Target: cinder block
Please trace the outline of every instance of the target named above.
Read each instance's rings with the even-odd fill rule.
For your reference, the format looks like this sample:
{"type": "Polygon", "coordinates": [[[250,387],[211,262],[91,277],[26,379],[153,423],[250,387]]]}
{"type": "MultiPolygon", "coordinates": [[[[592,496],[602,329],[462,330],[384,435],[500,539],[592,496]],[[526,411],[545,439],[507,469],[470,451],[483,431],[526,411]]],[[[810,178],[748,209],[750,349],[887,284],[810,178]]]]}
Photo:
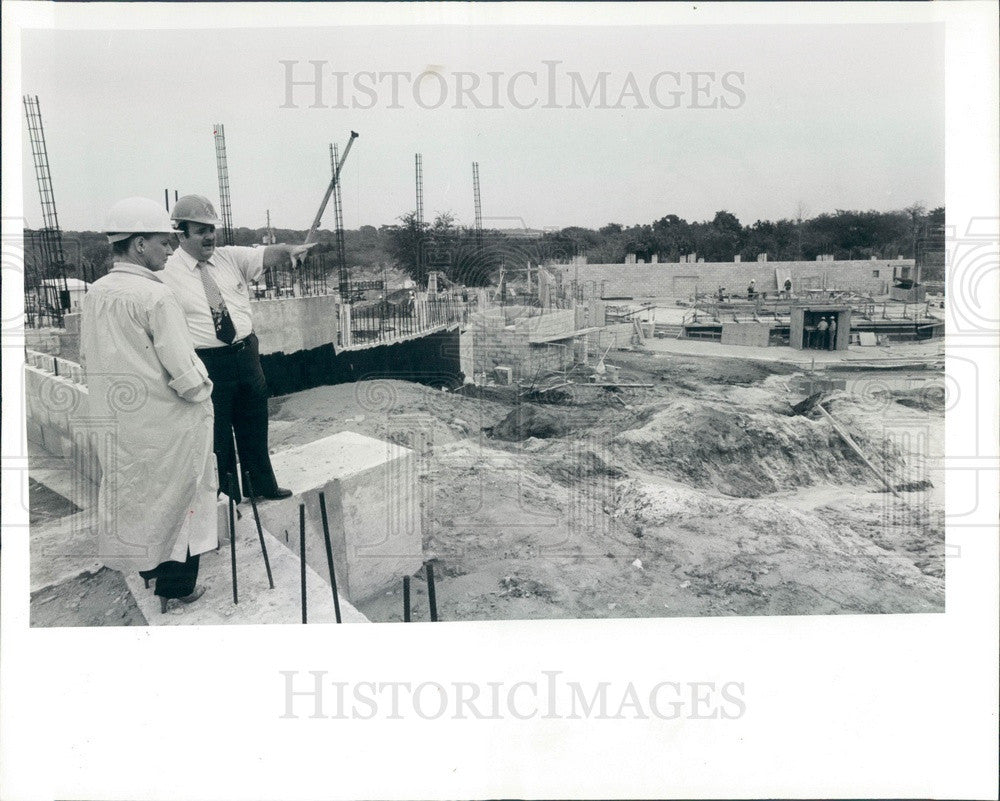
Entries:
{"type": "Polygon", "coordinates": [[[259,507],[262,523],[273,535],[297,552],[299,548],[299,503],[305,503],[306,562],[321,575],[328,576],[328,570],[318,494],[324,492],[339,592],[353,602],[361,601],[397,583],[420,568],[423,561],[417,478],[417,455],[413,450],[352,432],[343,432],[272,455],[272,465],[281,485],[291,488],[295,496],[285,501],[263,502],[259,507]]]}

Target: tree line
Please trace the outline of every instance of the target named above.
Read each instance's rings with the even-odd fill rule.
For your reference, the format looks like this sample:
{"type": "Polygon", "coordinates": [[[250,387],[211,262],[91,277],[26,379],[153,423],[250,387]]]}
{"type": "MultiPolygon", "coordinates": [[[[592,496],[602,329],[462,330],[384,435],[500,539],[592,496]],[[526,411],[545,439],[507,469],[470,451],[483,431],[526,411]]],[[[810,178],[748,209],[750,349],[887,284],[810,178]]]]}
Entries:
{"type": "Polygon", "coordinates": [[[903,258],[926,257],[928,253],[943,251],[945,211],[942,207],[927,211],[922,205],[916,204],[905,209],[885,212],[839,210],[810,218],[759,220],[745,226],[731,212],[718,210],[711,221],[689,222],[671,213],[651,223],[626,227],[612,222],[596,231],[583,228],[566,228],[554,236],[595,264],[623,262],[629,253],[649,262],[655,256],[661,260],[674,262],[691,253],[710,261],[755,260],[762,252],[775,261],[814,260],[821,255],[831,254],[834,259],[903,258]]]}
{"type": "MultiPolygon", "coordinates": [[[[476,230],[458,225],[452,213],[439,213],[432,222],[417,220],[415,211],[402,215],[396,223],[377,227],[369,225],[343,232],[347,268],[370,272],[387,266],[399,269],[423,287],[431,271],[440,271],[450,280],[470,286],[484,286],[496,282],[502,269],[509,278],[517,278],[530,267],[550,261],[563,262],[582,256],[592,263],[623,263],[630,253],[644,261],[676,262],[692,253],[706,261],[753,261],[763,252],[773,261],[812,260],[827,253],[836,259],[916,258],[923,267],[924,280],[943,280],[945,207],[929,210],[918,203],[903,209],[886,212],[838,210],[808,218],[761,220],[745,225],[731,212],[719,210],[711,220],[691,222],[670,213],[650,223],[629,225],[610,223],[598,229],[574,226],[555,231],[476,230]]],[[[97,232],[63,232],[67,275],[92,281],[106,273],[112,263],[105,235],[97,232]]],[[[321,228],[313,253],[327,264],[338,262],[336,232],[321,228]]],[[[57,267],[39,264],[37,243],[25,232],[26,268],[41,277],[58,277],[57,267]]],[[[261,244],[266,229],[235,228],[235,245],[261,244]]],[[[305,230],[275,229],[277,242],[302,242],[305,230]]]]}
{"type": "Polygon", "coordinates": [[[623,263],[630,254],[643,261],[675,262],[691,254],[708,262],[751,261],[765,252],[772,261],[814,260],[824,254],[839,260],[879,258],[916,258],[923,266],[926,280],[943,280],[945,207],[928,210],[918,203],[904,209],[884,212],[839,210],[809,218],[758,220],[746,226],[731,212],[718,210],[711,221],[690,222],[671,213],[651,223],[628,226],[612,222],[596,230],[571,226],[558,231],[530,232],[484,230],[481,234],[455,225],[453,215],[440,215],[431,223],[419,223],[412,212],[399,218],[399,224],[379,229],[389,237],[386,246],[389,256],[420,284],[431,269],[442,269],[451,279],[475,286],[495,280],[500,267],[515,275],[524,270],[528,263],[565,262],[582,255],[591,263],[623,263]]]}

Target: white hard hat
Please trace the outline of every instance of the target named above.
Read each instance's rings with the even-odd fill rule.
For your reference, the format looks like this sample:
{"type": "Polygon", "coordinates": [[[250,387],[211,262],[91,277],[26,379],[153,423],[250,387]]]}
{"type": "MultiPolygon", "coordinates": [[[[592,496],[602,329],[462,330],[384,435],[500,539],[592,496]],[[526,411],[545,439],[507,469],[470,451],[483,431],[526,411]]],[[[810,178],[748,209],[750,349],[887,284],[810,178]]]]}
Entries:
{"type": "Polygon", "coordinates": [[[218,227],[222,225],[222,221],[218,217],[211,202],[203,196],[195,195],[187,195],[180,198],[176,203],[170,215],[171,219],[179,223],[185,221],[211,225],[218,227]]]}
{"type": "Polygon", "coordinates": [[[165,209],[159,204],[149,199],[141,197],[131,197],[119,201],[113,205],[108,213],[104,230],[107,234],[109,241],[113,243],[127,239],[135,234],[144,233],[173,233],[173,228],[170,219],[165,209]]]}

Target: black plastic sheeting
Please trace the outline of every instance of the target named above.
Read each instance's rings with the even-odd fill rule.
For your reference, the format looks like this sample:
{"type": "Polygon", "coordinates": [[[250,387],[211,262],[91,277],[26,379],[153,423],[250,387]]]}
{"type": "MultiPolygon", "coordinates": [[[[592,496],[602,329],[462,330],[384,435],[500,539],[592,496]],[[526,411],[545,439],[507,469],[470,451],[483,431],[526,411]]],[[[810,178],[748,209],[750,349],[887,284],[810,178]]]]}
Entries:
{"type": "Polygon", "coordinates": [[[459,352],[459,332],[458,327],[399,343],[336,353],[332,344],[289,354],[277,353],[261,356],[261,363],[271,395],[283,395],[320,386],[383,378],[400,379],[437,387],[446,386],[453,389],[462,385],[464,377],[460,369],[459,352]]]}

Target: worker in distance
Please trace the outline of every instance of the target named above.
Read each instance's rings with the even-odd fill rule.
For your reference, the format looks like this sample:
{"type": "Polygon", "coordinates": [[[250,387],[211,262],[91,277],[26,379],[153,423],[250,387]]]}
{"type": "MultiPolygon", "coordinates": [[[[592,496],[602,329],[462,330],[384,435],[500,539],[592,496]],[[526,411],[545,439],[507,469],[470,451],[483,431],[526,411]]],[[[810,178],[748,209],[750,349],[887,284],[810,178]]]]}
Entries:
{"type": "Polygon", "coordinates": [[[178,249],[167,261],[162,281],[173,290],[181,306],[197,354],[213,382],[214,442],[221,490],[238,502],[252,494],[258,501],[291,497],[291,491],[278,485],[268,452],[268,390],[260,361],[258,339],[254,333],[249,288],[265,271],[290,265],[299,266],[311,245],[276,244],[258,248],[234,246],[216,247],[218,227],[222,224],[210,200],[200,195],[188,195],[178,199],[170,216],[178,236],[178,249]]]}
{"type": "Polygon", "coordinates": [[[161,280],[163,268],[172,251],[172,224],[164,208],[150,199],[134,197],[117,202],[110,210],[104,229],[112,246],[114,265],[88,291],[82,303],[81,353],[85,367],[90,419],[103,445],[97,449],[102,470],[98,504],[98,556],[106,566],[124,572],[139,571],[148,585],[152,579],[164,613],[171,599],[190,604],[205,592],[197,583],[199,555],[217,547],[217,483],[213,450],[212,383],[202,362],[196,356],[184,315],[174,294],[161,280]]]}

